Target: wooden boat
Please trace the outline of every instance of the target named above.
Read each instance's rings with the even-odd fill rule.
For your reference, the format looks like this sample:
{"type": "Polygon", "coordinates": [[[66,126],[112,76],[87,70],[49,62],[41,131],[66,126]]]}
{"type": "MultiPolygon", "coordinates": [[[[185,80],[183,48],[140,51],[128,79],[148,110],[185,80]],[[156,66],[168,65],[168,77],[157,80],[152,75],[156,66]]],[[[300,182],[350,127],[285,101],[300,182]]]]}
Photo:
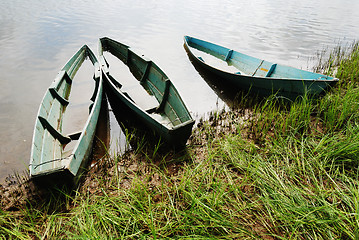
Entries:
{"type": "Polygon", "coordinates": [[[331,85],[338,81],[338,79],[320,74],[272,63],[261,59],[255,58],[221,46],[192,37],[184,36],[184,45],[189,55],[195,64],[199,65],[204,69],[212,73],[221,78],[221,80],[239,88],[245,91],[250,91],[262,95],[278,94],[276,95],[292,98],[305,94],[312,95],[318,95],[331,85]],[[220,61],[219,65],[225,63],[223,69],[213,64],[208,63],[213,59],[220,61]]]}
{"type": "Polygon", "coordinates": [[[98,61],[92,51],[85,45],[66,63],[58,74],[51,85],[47,90],[40,105],[35,124],[33,136],[30,162],[29,166],[30,174],[30,178],[39,183],[58,184],[76,184],[82,168],[86,164],[92,149],[92,144],[100,110],[103,90],[102,83],[102,78],[98,61]],[[93,77],[95,81],[95,90],[91,99],[90,112],[85,125],[81,131],[66,136],[62,131],[63,120],[66,109],[69,103],[69,97],[71,90],[72,81],[78,70],[87,57],[88,57],[94,66],[95,72],[93,77]],[[72,152],[63,152],[68,143],[73,143],[74,147],[72,152]]]}
{"type": "MultiPolygon", "coordinates": [[[[187,140],[191,134],[192,128],[194,121],[176,89],[166,75],[155,63],[139,54],[136,53],[133,49],[126,45],[105,37],[100,39],[99,44],[99,60],[101,64],[103,73],[104,83],[106,87],[106,92],[113,110],[115,111],[118,105],[123,105],[130,111],[125,112],[134,114],[141,124],[145,125],[147,129],[153,132],[167,145],[177,148],[181,148],[185,146],[187,140]],[[145,109],[137,103],[140,99],[136,99],[123,90],[122,86],[109,72],[109,66],[103,54],[104,52],[108,52],[119,59],[128,67],[136,81],[136,87],[139,83],[146,91],[145,95],[148,95],[155,99],[155,106],[145,109]]],[[[140,98],[146,98],[142,94],[140,98]]]]}

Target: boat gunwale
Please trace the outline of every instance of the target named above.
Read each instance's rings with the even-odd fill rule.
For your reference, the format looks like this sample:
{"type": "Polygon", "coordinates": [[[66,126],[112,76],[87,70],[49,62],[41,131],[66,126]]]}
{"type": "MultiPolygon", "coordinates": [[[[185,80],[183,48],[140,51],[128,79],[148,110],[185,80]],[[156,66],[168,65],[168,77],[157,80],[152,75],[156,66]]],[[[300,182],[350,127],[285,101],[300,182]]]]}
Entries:
{"type": "MultiPolygon", "coordinates": [[[[146,57],[142,54],[139,54],[136,50],[129,46],[125,44],[116,41],[110,38],[106,37],[102,37],[99,41],[99,61],[101,64],[101,70],[106,77],[106,81],[111,84],[111,88],[119,93],[123,98],[127,100],[128,104],[125,105],[130,104],[150,118],[157,123],[160,127],[164,127],[168,132],[175,131],[187,125],[194,124],[194,121],[189,111],[180,95],[175,87],[172,82],[160,67],[154,62],[150,59],[146,57]],[[116,44],[119,44],[127,48],[131,53],[136,55],[139,58],[146,62],[151,62],[151,67],[154,67],[163,77],[169,81],[172,87],[176,92],[178,97],[177,99],[181,101],[181,104],[188,115],[189,119],[174,126],[170,120],[172,126],[167,126],[170,124],[163,124],[153,117],[146,111],[136,103],[132,101],[126,96],[122,90],[117,87],[109,77],[110,74],[114,80],[119,83],[110,73],[108,67],[106,66],[107,62],[106,58],[104,56],[103,52],[106,51],[113,55],[106,47],[104,47],[102,43],[104,41],[110,41],[116,44]]],[[[170,104],[168,100],[165,101],[169,104],[176,114],[178,116],[177,112],[174,107],[170,104]]],[[[117,59],[123,62],[128,68],[128,65],[120,59],[117,59]]],[[[141,84],[139,80],[138,79],[138,84],[141,84]]]]}
{"type": "MultiPolygon", "coordinates": [[[[196,39],[198,38],[196,38],[189,36],[185,35],[184,38],[185,47],[196,61],[197,62],[224,74],[229,74],[233,76],[243,76],[255,79],[261,79],[261,80],[265,79],[277,81],[284,81],[313,82],[330,82],[330,83],[339,81],[339,79],[337,78],[322,74],[320,74],[324,77],[329,77],[332,79],[312,79],[308,78],[304,79],[292,78],[279,78],[260,76],[253,76],[245,74],[241,75],[227,71],[221,69],[207,63],[201,60],[200,58],[190,49],[195,47],[190,46],[188,39],[192,39],[190,38],[196,39]]],[[[241,53],[239,52],[225,47],[206,41],[197,39],[201,41],[208,43],[212,45],[226,49],[231,50],[234,52],[241,53]]],[[[282,64],[278,64],[279,66],[283,66],[292,68],[294,67],[284,65],[282,64]]],[[[213,56],[213,55],[204,51],[195,48],[196,49],[199,51],[209,54],[213,56]]],[[[299,70],[309,72],[309,71],[298,69],[299,70]]],[[[224,60],[220,59],[219,60],[226,62],[224,60]]],[[[263,59],[256,58],[256,59],[261,60],[263,59]]],[[[244,55],[249,56],[249,55],[244,54],[244,55]]],[[[239,70],[241,69],[236,68],[239,70]]]]}

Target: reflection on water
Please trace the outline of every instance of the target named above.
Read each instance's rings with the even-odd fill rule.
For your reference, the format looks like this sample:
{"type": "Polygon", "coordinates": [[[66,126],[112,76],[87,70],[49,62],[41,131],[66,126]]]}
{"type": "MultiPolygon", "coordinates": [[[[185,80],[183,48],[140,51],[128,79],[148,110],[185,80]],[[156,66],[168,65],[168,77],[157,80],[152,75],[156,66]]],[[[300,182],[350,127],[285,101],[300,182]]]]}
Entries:
{"type": "MultiPolygon", "coordinates": [[[[226,104],[225,110],[233,109],[237,107],[238,97],[247,94],[246,92],[242,92],[239,94],[240,89],[235,87],[231,84],[230,86],[226,85],[227,80],[221,78],[216,75],[214,75],[207,71],[202,67],[196,61],[189,52],[189,50],[184,44],[184,48],[187,53],[189,59],[198,73],[208,85],[216,94],[220,99],[222,101],[226,104]]],[[[201,55],[206,54],[206,63],[209,59],[209,64],[214,65],[220,69],[229,71],[233,69],[226,65],[224,61],[218,61],[218,58],[213,57],[213,56],[203,52],[201,52],[191,47],[191,51],[195,52],[199,52],[201,55]]],[[[234,71],[238,71],[236,68],[234,71]]]]}
{"type": "MultiPolygon", "coordinates": [[[[226,106],[192,66],[182,46],[184,35],[189,35],[220,44],[252,56],[278,63],[300,68],[307,68],[307,59],[326,46],[334,46],[339,40],[350,41],[358,38],[359,30],[356,26],[359,21],[359,2],[354,0],[322,0],[314,1],[256,0],[250,1],[216,0],[180,1],[170,0],[126,1],[103,0],[87,1],[83,0],[73,1],[58,0],[40,1],[13,0],[15,1],[0,1],[0,132],[0,179],[15,170],[26,170],[29,159],[31,139],[37,110],[44,92],[63,65],[81,45],[87,44],[96,52],[98,37],[108,36],[125,43],[145,54],[164,70],[176,87],[194,117],[201,116],[205,113],[226,106]]],[[[74,123],[74,128],[82,128],[74,123]]]]}
{"type": "Polygon", "coordinates": [[[111,156],[116,156],[121,155],[126,151],[130,149],[131,149],[131,147],[126,141],[126,133],[122,131],[121,127],[119,126],[112,109],[109,109],[110,121],[110,137],[111,137],[109,142],[108,153],[111,156]]]}

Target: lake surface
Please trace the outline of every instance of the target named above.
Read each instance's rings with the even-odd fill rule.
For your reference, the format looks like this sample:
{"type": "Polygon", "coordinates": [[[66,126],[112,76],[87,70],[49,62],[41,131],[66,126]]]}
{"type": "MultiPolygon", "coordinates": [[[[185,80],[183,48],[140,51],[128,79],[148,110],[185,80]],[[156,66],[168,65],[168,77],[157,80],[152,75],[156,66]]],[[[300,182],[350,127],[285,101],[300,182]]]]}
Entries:
{"type": "MultiPolygon", "coordinates": [[[[56,0],[15,0],[7,1],[1,0],[0,5],[0,116],[0,182],[9,174],[26,170],[29,161],[31,141],[36,114],[43,95],[58,72],[67,61],[83,44],[87,44],[96,54],[98,38],[106,36],[124,43],[138,50],[154,61],[169,77],[177,88],[192,114],[197,119],[208,112],[227,106],[206,83],[191,64],[183,47],[183,35],[189,35],[220,44],[247,54],[274,62],[305,69],[310,68],[312,63],[307,61],[318,51],[359,39],[359,29],[356,25],[359,21],[359,0],[320,0],[316,1],[254,0],[241,1],[219,0],[176,1],[172,0],[124,0],[120,1],[106,0],[78,0],[74,1],[56,0]]],[[[82,91],[93,91],[85,84],[77,96],[72,97],[81,104],[82,91]]],[[[81,120],[72,122],[74,128],[81,128],[81,120]]],[[[120,134],[112,121],[111,125],[116,134],[120,134]]]]}

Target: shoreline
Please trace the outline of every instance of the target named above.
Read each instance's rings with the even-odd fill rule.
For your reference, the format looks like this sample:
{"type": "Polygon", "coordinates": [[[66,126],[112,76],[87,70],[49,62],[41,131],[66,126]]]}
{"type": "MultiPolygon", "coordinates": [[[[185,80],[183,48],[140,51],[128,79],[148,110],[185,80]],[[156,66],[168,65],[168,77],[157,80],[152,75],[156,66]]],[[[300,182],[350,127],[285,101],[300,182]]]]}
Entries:
{"type": "Polygon", "coordinates": [[[114,155],[104,159],[89,170],[80,186],[70,193],[60,189],[50,192],[39,192],[25,182],[14,191],[6,194],[14,201],[1,202],[0,231],[5,237],[30,238],[127,238],[201,238],[312,239],[314,235],[318,239],[356,239],[358,227],[357,197],[359,193],[358,173],[359,169],[359,116],[358,111],[359,93],[359,45],[355,44],[351,53],[342,56],[338,66],[329,65],[329,73],[334,70],[341,81],[320,98],[312,99],[305,96],[286,105],[274,96],[257,101],[250,98],[239,98],[237,110],[213,112],[207,121],[199,121],[190,138],[186,150],[181,152],[158,151],[143,142],[121,156],[114,155]]]}

